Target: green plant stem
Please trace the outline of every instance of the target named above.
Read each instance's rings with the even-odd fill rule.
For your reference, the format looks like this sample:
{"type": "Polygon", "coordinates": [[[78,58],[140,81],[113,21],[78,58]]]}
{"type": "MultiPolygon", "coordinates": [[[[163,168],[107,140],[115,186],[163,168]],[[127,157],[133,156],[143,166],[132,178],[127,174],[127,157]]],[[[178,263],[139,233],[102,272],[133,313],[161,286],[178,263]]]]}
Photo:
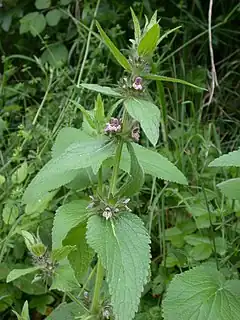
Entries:
{"type": "Polygon", "coordinates": [[[99,309],[99,301],[101,289],[104,273],[104,269],[99,258],[98,259],[97,266],[97,270],[95,284],[93,298],[91,308],[91,313],[96,314],[98,313],[99,309]]]}
{"type": "Polygon", "coordinates": [[[109,193],[109,198],[110,196],[110,195],[114,195],[116,188],[117,180],[118,176],[119,168],[121,157],[124,142],[121,138],[118,142],[116,149],[115,161],[113,169],[112,178],[110,184],[109,193]]]}

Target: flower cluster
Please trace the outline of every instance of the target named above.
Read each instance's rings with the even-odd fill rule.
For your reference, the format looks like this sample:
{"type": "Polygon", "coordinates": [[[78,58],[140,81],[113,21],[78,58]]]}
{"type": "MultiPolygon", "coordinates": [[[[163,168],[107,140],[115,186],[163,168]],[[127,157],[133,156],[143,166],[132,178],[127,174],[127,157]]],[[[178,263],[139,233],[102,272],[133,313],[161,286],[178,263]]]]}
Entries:
{"type": "Polygon", "coordinates": [[[122,120],[117,118],[111,118],[109,122],[106,125],[105,130],[104,128],[105,133],[111,134],[113,133],[117,133],[121,132],[122,128],[122,120]]]}

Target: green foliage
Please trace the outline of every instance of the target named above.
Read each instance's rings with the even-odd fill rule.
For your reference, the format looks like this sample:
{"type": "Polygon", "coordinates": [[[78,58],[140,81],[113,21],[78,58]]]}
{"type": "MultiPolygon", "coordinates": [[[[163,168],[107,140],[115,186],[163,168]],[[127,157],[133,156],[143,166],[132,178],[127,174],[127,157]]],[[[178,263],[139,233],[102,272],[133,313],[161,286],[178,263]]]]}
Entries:
{"type": "Polygon", "coordinates": [[[131,98],[124,101],[124,104],[128,113],[129,113],[131,117],[139,122],[140,122],[141,127],[146,135],[147,137],[154,146],[157,144],[159,136],[160,113],[160,112],[157,106],[150,102],[146,100],[131,98]]]}
{"type": "Polygon", "coordinates": [[[163,302],[163,315],[165,320],[172,320],[177,318],[182,320],[201,319],[215,320],[216,319],[222,320],[223,319],[236,320],[239,318],[240,306],[240,293],[239,280],[226,280],[222,274],[214,268],[206,266],[200,266],[176,276],[174,278],[170,284],[165,298],[163,302]]]}
{"type": "Polygon", "coordinates": [[[150,239],[141,221],[137,216],[122,212],[117,220],[112,222],[104,221],[101,217],[95,216],[90,217],[88,223],[87,240],[89,244],[98,254],[100,260],[106,270],[106,275],[111,297],[111,302],[113,307],[113,311],[117,319],[128,320],[133,318],[137,310],[141,292],[143,291],[143,286],[146,282],[148,273],[148,268],[150,260],[150,252],[149,247],[150,239]]]}

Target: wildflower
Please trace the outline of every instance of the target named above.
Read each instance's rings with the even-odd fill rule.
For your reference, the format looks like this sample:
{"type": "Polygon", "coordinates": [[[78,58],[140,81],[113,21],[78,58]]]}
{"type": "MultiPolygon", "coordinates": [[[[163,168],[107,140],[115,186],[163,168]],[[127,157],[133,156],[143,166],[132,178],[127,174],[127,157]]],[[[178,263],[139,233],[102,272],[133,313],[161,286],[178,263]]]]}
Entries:
{"type": "Polygon", "coordinates": [[[142,78],[140,77],[136,77],[132,86],[135,90],[140,91],[144,90],[143,89],[142,82],[142,78]]]}
{"type": "Polygon", "coordinates": [[[121,131],[122,127],[122,123],[121,119],[115,118],[111,118],[109,122],[106,125],[105,130],[104,128],[105,133],[117,133],[121,131]]]}

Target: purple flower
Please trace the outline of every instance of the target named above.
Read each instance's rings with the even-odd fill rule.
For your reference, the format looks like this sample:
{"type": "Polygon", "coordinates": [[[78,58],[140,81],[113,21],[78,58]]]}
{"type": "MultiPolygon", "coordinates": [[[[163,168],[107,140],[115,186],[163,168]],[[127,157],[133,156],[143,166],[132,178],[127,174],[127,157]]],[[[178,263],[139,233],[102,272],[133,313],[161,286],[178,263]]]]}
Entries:
{"type": "Polygon", "coordinates": [[[142,82],[142,78],[138,76],[139,77],[136,77],[132,86],[134,89],[139,91],[143,90],[142,82]]]}
{"type": "Polygon", "coordinates": [[[111,118],[109,122],[106,125],[105,130],[104,128],[105,133],[116,133],[120,132],[122,128],[122,124],[121,119],[115,118],[111,118]]]}

